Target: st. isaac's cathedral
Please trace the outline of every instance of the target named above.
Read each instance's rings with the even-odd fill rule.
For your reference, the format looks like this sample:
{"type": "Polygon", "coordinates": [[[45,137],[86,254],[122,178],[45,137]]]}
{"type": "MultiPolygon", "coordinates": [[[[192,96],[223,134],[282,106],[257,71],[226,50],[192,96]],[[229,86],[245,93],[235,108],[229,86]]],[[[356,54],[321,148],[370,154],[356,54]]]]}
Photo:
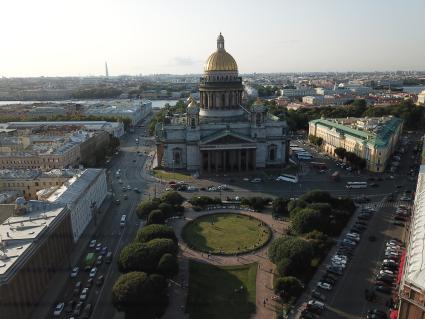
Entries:
{"type": "Polygon", "coordinates": [[[250,107],[246,107],[242,103],[244,89],[235,59],[225,50],[224,37],[220,34],[217,39],[217,50],[208,57],[204,69],[204,74],[200,79],[199,89],[200,95],[199,105],[192,97],[189,97],[186,113],[182,115],[175,115],[162,124],[158,124],[156,128],[157,159],[160,166],[171,169],[182,169],[190,171],[196,171],[202,174],[226,173],[251,171],[271,166],[282,166],[288,161],[289,141],[287,137],[287,123],[268,113],[266,107],[258,100],[250,107]]]}

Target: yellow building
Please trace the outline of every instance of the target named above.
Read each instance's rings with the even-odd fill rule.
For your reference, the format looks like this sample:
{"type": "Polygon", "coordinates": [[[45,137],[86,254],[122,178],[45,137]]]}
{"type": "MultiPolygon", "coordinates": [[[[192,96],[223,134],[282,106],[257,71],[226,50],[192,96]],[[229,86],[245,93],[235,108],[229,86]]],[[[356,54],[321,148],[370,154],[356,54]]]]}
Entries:
{"type": "Polygon", "coordinates": [[[369,171],[376,172],[382,172],[384,171],[389,159],[393,153],[402,131],[403,121],[397,117],[389,116],[384,117],[368,118],[347,118],[325,119],[324,118],[313,120],[309,122],[309,134],[323,139],[322,149],[328,154],[335,157],[335,148],[344,148],[346,151],[355,153],[358,156],[366,160],[366,167],[369,171]]]}
{"type": "Polygon", "coordinates": [[[63,183],[72,177],[76,172],[72,170],[63,170],[55,169],[47,172],[43,172],[39,170],[0,170],[0,191],[16,191],[28,200],[31,199],[37,199],[37,192],[43,189],[53,188],[57,188],[63,185],[63,183]]]}

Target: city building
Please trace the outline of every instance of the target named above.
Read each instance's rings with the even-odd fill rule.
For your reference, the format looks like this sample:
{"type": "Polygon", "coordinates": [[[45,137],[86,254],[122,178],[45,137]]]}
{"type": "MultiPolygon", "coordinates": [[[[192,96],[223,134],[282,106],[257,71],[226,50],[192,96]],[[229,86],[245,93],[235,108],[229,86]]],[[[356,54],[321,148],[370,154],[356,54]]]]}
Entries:
{"type": "Polygon", "coordinates": [[[398,317],[400,319],[416,319],[425,317],[425,252],[424,248],[425,236],[425,165],[421,165],[419,173],[414,203],[412,210],[411,220],[409,230],[407,242],[407,249],[402,258],[401,270],[402,274],[399,293],[399,301],[400,303],[398,317]]]}
{"type": "Polygon", "coordinates": [[[19,196],[23,197],[27,200],[34,199],[38,199],[37,192],[43,189],[50,188],[58,188],[65,182],[75,175],[77,171],[68,169],[55,169],[48,171],[43,171],[38,169],[16,170],[4,169],[0,171],[0,192],[9,191],[15,191],[19,196]]]}
{"type": "Polygon", "coordinates": [[[422,91],[422,92],[418,94],[417,102],[420,106],[421,105],[425,106],[425,90],[422,91]]]}
{"type": "Polygon", "coordinates": [[[51,203],[67,205],[70,212],[72,235],[74,242],[78,240],[91,220],[97,218],[97,211],[107,196],[107,183],[105,170],[101,169],[94,169],[90,168],[78,173],[66,182],[56,190],[38,193],[39,198],[51,203]]]}
{"type": "Polygon", "coordinates": [[[109,146],[110,142],[110,137],[108,133],[104,131],[83,131],[69,125],[60,127],[46,125],[42,126],[37,129],[25,129],[16,136],[4,136],[0,135],[0,169],[40,169],[49,170],[57,168],[69,168],[81,164],[92,166],[96,160],[96,155],[100,152],[105,153],[109,146]]]}
{"type": "Polygon", "coordinates": [[[36,122],[12,122],[4,123],[0,124],[0,129],[9,130],[40,129],[47,126],[52,127],[63,128],[72,126],[79,130],[83,130],[92,132],[97,131],[105,131],[110,134],[119,138],[125,134],[123,122],[92,121],[38,121],[36,122]]]}
{"type": "Polygon", "coordinates": [[[0,318],[26,319],[37,306],[49,283],[57,271],[61,271],[65,267],[69,267],[69,257],[73,246],[70,217],[67,205],[50,204],[45,202],[33,201],[26,202],[23,198],[17,198],[14,214],[0,224],[0,318]]]}
{"type": "Polygon", "coordinates": [[[324,118],[313,120],[309,122],[309,134],[323,139],[322,149],[327,153],[333,156],[336,156],[334,152],[336,148],[343,148],[353,153],[366,160],[366,168],[373,172],[380,172],[384,171],[389,160],[394,151],[401,134],[403,125],[403,121],[397,117],[389,116],[384,117],[368,118],[347,118],[325,119],[324,118]]]}
{"type": "Polygon", "coordinates": [[[199,87],[200,99],[199,106],[191,96],[188,100],[188,105],[185,114],[171,116],[163,123],[158,124],[156,128],[157,157],[158,165],[171,169],[183,169],[202,173],[250,171],[268,166],[283,166],[288,159],[289,143],[287,136],[287,123],[268,113],[266,108],[258,99],[250,109],[242,104],[243,88],[242,79],[238,74],[238,69],[235,59],[224,49],[224,37],[220,34],[217,39],[217,51],[211,54],[207,60],[204,69],[204,74],[201,78],[199,87]]]}
{"type": "Polygon", "coordinates": [[[148,100],[142,100],[139,99],[135,100],[118,100],[101,102],[94,104],[87,104],[84,112],[86,115],[103,116],[111,116],[131,119],[131,124],[134,125],[140,121],[148,116],[152,111],[152,102],[148,100]]]}
{"type": "Polygon", "coordinates": [[[316,93],[315,88],[304,86],[299,86],[297,87],[285,87],[281,89],[281,95],[285,97],[292,98],[300,98],[304,96],[308,96],[315,95],[316,93]]]}

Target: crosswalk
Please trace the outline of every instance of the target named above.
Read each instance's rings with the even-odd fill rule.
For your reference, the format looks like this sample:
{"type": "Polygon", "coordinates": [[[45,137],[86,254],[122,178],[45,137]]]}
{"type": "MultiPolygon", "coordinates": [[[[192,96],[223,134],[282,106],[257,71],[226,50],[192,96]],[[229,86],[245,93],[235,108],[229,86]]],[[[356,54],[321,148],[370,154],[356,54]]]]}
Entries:
{"type": "Polygon", "coordinates": [[[389,202],[384,200],[382,200],[378,202],[372,202],[365,204],[361,205],[364,207],[371,207],[376,209],[385,208],[395,208],[399,207],[403,205],[404,206],[410,207],[410,205],[408,202],[399,200],[393,202],[389,202]]]}

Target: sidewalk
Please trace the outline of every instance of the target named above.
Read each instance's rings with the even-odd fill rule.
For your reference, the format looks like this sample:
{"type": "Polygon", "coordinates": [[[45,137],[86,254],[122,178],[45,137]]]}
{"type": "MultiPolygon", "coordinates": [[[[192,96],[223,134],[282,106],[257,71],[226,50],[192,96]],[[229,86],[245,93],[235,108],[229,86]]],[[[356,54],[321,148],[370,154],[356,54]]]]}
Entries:
{"type": "MultiPolygon", "coordinates": [[[[40,300],[39,303],[30,317],[32,319],[39,319],[49,317],[49,312],[53,311],[52,307],[55,302],[59,302],[56,298],[65,287],[68,282],[70,268],[77,264],[84,253],[90,241],[97,230],[92,219],[78,241],[74,246],[70,256],[70,265],[64,264],[62,270],[57,272],[52,278],[43,296],[40,300]]],[[[107,196],[99,209],[97,220],[97,225],[100,225],[112,203],[112,197],[108,194],[107,196]]]]}

